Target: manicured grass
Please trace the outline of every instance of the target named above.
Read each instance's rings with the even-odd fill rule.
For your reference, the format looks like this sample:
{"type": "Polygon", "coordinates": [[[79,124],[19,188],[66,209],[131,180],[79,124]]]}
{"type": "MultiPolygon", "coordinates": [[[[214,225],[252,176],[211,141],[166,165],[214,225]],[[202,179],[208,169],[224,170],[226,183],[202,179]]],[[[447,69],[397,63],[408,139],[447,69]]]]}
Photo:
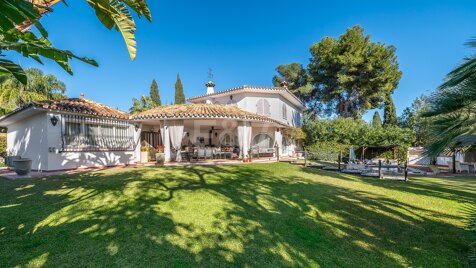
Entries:
{"type": "Polygon", "coordinates": [[[0,179],[0,267],[25,266],[76,266],[89,267],[134,266],[221,267],[225,266],[272,267],[280,266],[365,267],[458,267],[467,265],[466,210],[476,199],[476,178],[416,178],[408,183],[380,180],[317,170],[282,163],[245,165],[170,167],[125,168],[57,177],[12,181],[0,179]]]}

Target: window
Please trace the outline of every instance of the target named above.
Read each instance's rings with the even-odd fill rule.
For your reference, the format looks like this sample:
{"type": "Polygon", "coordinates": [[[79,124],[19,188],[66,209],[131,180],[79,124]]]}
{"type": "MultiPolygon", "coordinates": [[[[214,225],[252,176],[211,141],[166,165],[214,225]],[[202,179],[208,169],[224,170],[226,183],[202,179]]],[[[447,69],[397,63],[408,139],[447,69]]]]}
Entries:
{"type": "Polygon", "coordinates": [[[264,115],[270,115],[270,106],[269,102],[265,99],[259,99],[257,103],[257,114],[264,115]]]}
{"type": "Polygon", "coordinates": [[[63,125],[63,151],[89,151],[112,150],[120,151],[133,150],[134,146],[134,129],[133,125],[125,121],[93,118],[77,116],[63,115],[64,124],[63,125]]]}
{"type": "Polygon", "coordinates": [[[282,105],[282,115],[283,119],[287,119],[288,115],[287,114],[287,106],[284,102],[282,105]]]}

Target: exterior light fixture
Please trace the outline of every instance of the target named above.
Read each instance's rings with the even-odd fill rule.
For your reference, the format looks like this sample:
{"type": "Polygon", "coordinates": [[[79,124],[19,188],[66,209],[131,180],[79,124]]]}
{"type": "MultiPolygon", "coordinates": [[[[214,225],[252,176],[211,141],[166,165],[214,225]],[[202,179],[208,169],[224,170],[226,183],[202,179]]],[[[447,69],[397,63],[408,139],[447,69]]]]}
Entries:
{"type": "Polygon", "coordinates": [[[58,117],[54,115],[50,118],[50,120],[53,126],[57,126],[56,125],[58,122],[58,117]]]}
{"type": "Polygon", "coordinates": [[[136,133],[139,129],[139,125],[137,124],[136,124],[134,125],[135,129],[136,133]]]}

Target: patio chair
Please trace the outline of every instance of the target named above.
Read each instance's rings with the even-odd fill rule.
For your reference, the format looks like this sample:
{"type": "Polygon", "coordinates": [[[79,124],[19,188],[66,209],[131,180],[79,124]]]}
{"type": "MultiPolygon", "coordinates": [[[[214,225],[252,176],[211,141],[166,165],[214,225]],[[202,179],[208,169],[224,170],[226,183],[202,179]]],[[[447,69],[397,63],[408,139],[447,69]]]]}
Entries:
{"type": "Polygon", "coordinates": [[[469,166],[470,171],[473,171],[471,172],[476,174],[476,162],[471,162],[469,166]]]}
{"type": "Polygon", "coordinates": [[[213,158],[212,149],[213,148],[207,147],[209,148],[205,148],[205,159],[209,159],[213,158]]]}
{"type": "Polygon", "coordinates": [[[469,165],[467,164],[462,164],[461,162],[457,161],[455,162],[456,166],[456,170],[458,173],[462,173],[463,171],[467,171],[468,175],[469,173],[469,165]]]}
{"type": "Polygon", "coordinates": [[[201,158],[205,159],[205,149],[203,148],[198,148],[197,151],[197,160],[201,158]]]}

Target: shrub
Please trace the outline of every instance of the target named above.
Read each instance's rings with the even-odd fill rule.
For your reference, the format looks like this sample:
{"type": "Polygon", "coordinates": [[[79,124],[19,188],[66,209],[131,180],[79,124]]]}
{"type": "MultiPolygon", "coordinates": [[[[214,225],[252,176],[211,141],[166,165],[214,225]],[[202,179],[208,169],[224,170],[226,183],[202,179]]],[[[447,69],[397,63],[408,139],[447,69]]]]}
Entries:
{"type": "Polygon", "coordinates": [[[310,159],[315,160],[334,161],[338,161],[338,157],[340,152],[342,152],[342,157],[348,157],[350,145],[345,145],[339,144],[335,142],[318,142],[310,146],[306,147],[306,150],[310,159]]]}
{"type": "MultiPolygon", "coordinates": [[[[361,120],[357,120],[350,118],[338,118],[330,120],[324,120],[320,119],[314,120],[307,120],[303,126],[303,129],[307,136],[305,143],[306,147],[315,155],[324,158],[330,158],[336,161],[339,148],[346,146],[347,149],[342,149],[344,154],[348,154],[348,149],[351,144],[357,150],[359,146],[369,145],[399,145],[398,158],[403,161],[407,158],[407,148],[414,142],[415,138],[411,129],[403,128],[397,126],[379,127],[374,127],[361,120]]],[[[393,153],[380,152],[379,156],[389,159],[393,158],[393,153]]],[[[356,151],[357,155],[360,152],[356,151]]]]}
{"type": "Polygon", "coordinates": [[[7,143],[6,134],[4,133],[0,133],[0,157],[5,158],[7,155],[7,143]]]}

